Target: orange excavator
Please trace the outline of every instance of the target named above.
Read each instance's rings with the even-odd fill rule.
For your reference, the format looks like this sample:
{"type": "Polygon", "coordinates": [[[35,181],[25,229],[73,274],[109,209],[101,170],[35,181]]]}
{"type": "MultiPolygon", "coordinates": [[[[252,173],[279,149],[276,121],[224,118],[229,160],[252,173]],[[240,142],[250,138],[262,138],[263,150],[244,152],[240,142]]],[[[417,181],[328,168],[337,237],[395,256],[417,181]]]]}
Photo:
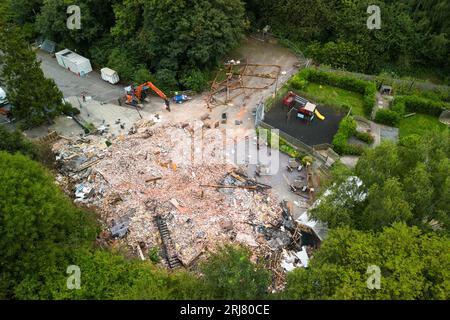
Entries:
{"type": "Polygon", "coordinates": [[[164,100],[167,109],[170,113],[170,102],[166,95],[158,88],[154,84],[150,82],[145,83],[138,86],[130,87],[129,86],[126,95],[126,103],[133,106],[136,106],[144,101],[148,94],[148,90],[151,89],[160,97],[164,100]]]}

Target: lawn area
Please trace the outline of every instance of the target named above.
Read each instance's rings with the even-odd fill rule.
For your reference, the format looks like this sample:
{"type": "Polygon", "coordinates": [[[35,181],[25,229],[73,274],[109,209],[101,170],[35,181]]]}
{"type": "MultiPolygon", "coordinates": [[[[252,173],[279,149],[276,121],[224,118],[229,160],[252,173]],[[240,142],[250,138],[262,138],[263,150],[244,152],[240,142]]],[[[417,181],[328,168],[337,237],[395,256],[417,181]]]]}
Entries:
{"type": "Polygon", "coordinates": [[[415,134],[421,135],[428,131],[438,130],[441,131],[448,130],[448,126],[445,125],[439,122],[438,118],[429,115],[421,114],[417,114],[415,115],[401,120],[399,127],[399,136],[400,138],[404,137],[408,135],[415,134]]]}
{"type": "Polygon", "coordinates": [[[304,93],[306,97],[315,102],[323,104],[340,108],[345,105],[351,108],[351,112],[353,115],[357,115],[365,117],[363,109],[363,96],[357,93],[348,91],[343,89],[325,85],[322,85],[311,82],[307,84],[306,88],[302,89],[302,93],[304,93]]]}

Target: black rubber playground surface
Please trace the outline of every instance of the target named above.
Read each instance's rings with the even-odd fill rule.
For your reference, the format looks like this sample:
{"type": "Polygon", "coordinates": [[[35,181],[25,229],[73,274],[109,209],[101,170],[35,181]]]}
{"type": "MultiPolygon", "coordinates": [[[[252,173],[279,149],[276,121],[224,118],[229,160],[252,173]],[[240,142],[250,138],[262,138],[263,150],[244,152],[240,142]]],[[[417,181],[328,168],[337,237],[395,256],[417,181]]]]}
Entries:
{"type": "Polygon", "coordinates": [[[281,99],[266,113],[264,122],[300,140],[310,146],[325,143],[331,143],[334,136],[338,129],[339,123],[345,115],[342,113],[330,107],[320,105],[316,106],[319,111],[326,118],[322,121],[315,117],[313,121],[310,123],[296,117],[296,111],[292,112],[290,120],[287,122],[287,114],[288,108],[283,105],[281,99]]]}

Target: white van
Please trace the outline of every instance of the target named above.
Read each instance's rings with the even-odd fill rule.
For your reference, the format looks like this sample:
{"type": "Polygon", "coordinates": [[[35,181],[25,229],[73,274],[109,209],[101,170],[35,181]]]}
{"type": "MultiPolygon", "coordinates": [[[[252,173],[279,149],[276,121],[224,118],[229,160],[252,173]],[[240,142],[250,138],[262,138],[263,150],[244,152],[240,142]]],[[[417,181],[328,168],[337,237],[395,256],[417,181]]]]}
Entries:
{"type": "Polygon", "coordinates": [[[117,72],[109,68],[106,67],[101,69],[101,78],[106,81],[112,84],[115,84],[119,82],[119,80],[120,80],[118,75],[117,72]]]}

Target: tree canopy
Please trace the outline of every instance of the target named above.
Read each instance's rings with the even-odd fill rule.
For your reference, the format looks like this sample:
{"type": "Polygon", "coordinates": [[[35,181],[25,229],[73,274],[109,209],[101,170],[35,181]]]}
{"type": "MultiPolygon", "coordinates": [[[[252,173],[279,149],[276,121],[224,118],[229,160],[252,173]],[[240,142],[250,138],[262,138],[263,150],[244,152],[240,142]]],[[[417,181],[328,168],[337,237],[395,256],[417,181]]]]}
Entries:
{"type": "Polygon", "coordinates": [[[19,27],[13,25],[0,23],[0,51],[3,53],[0,56],[0,81],[6,86],[8,99],[13,106],[12,113],[18,120],[22,120],[25,126],[29,127],[39,125],[61,113],[63,106],[62,100],[63,96],[53,80],[45,77],[36,58],[36,54],[31,49],[24,38],[23,34],[19,27]]]}
{"type": "Polygon", "coordinates": [[[434,234],[424,234],[416,227],[408,227],[400,222],[377,233],[363,232],[346,228],[341,228],[331,231],[329,235],[315,255],[307,269],[297,269],[288,274],[287,287],[282,297],[289,299],[398,299],[404,300],[415,299],[449,299],[450,287],[450,241],[447,237],[434,234]],[[368,282],[373,285],[370,275],[374,275],[370,266],[377,266],[380,271],[380,279],[379,288],[368,286],[368,282]]]}
{"type": "Polygon", "coordinates": [[[379,230],[396,222],[403,222],[409,225],[418,226],[424,230],[433,230],[450,233],[450,209],[449,205],[450,185],[450,160],[449,135],[448,131],[443,133],[432,132],[422,137],[414,135],[406,137],[400,141],[398,145],[388,142],[383,143],[374,149],[369,150],[360,158],[354,171],[341,169],[335,171],[335,176],[317,207],[312,210],[312,216],[328,223],[331,228],[346,226],[361,230],[379,230]],[[355,183],[354,176],[359,179],[361,183],[355,183]]]}

